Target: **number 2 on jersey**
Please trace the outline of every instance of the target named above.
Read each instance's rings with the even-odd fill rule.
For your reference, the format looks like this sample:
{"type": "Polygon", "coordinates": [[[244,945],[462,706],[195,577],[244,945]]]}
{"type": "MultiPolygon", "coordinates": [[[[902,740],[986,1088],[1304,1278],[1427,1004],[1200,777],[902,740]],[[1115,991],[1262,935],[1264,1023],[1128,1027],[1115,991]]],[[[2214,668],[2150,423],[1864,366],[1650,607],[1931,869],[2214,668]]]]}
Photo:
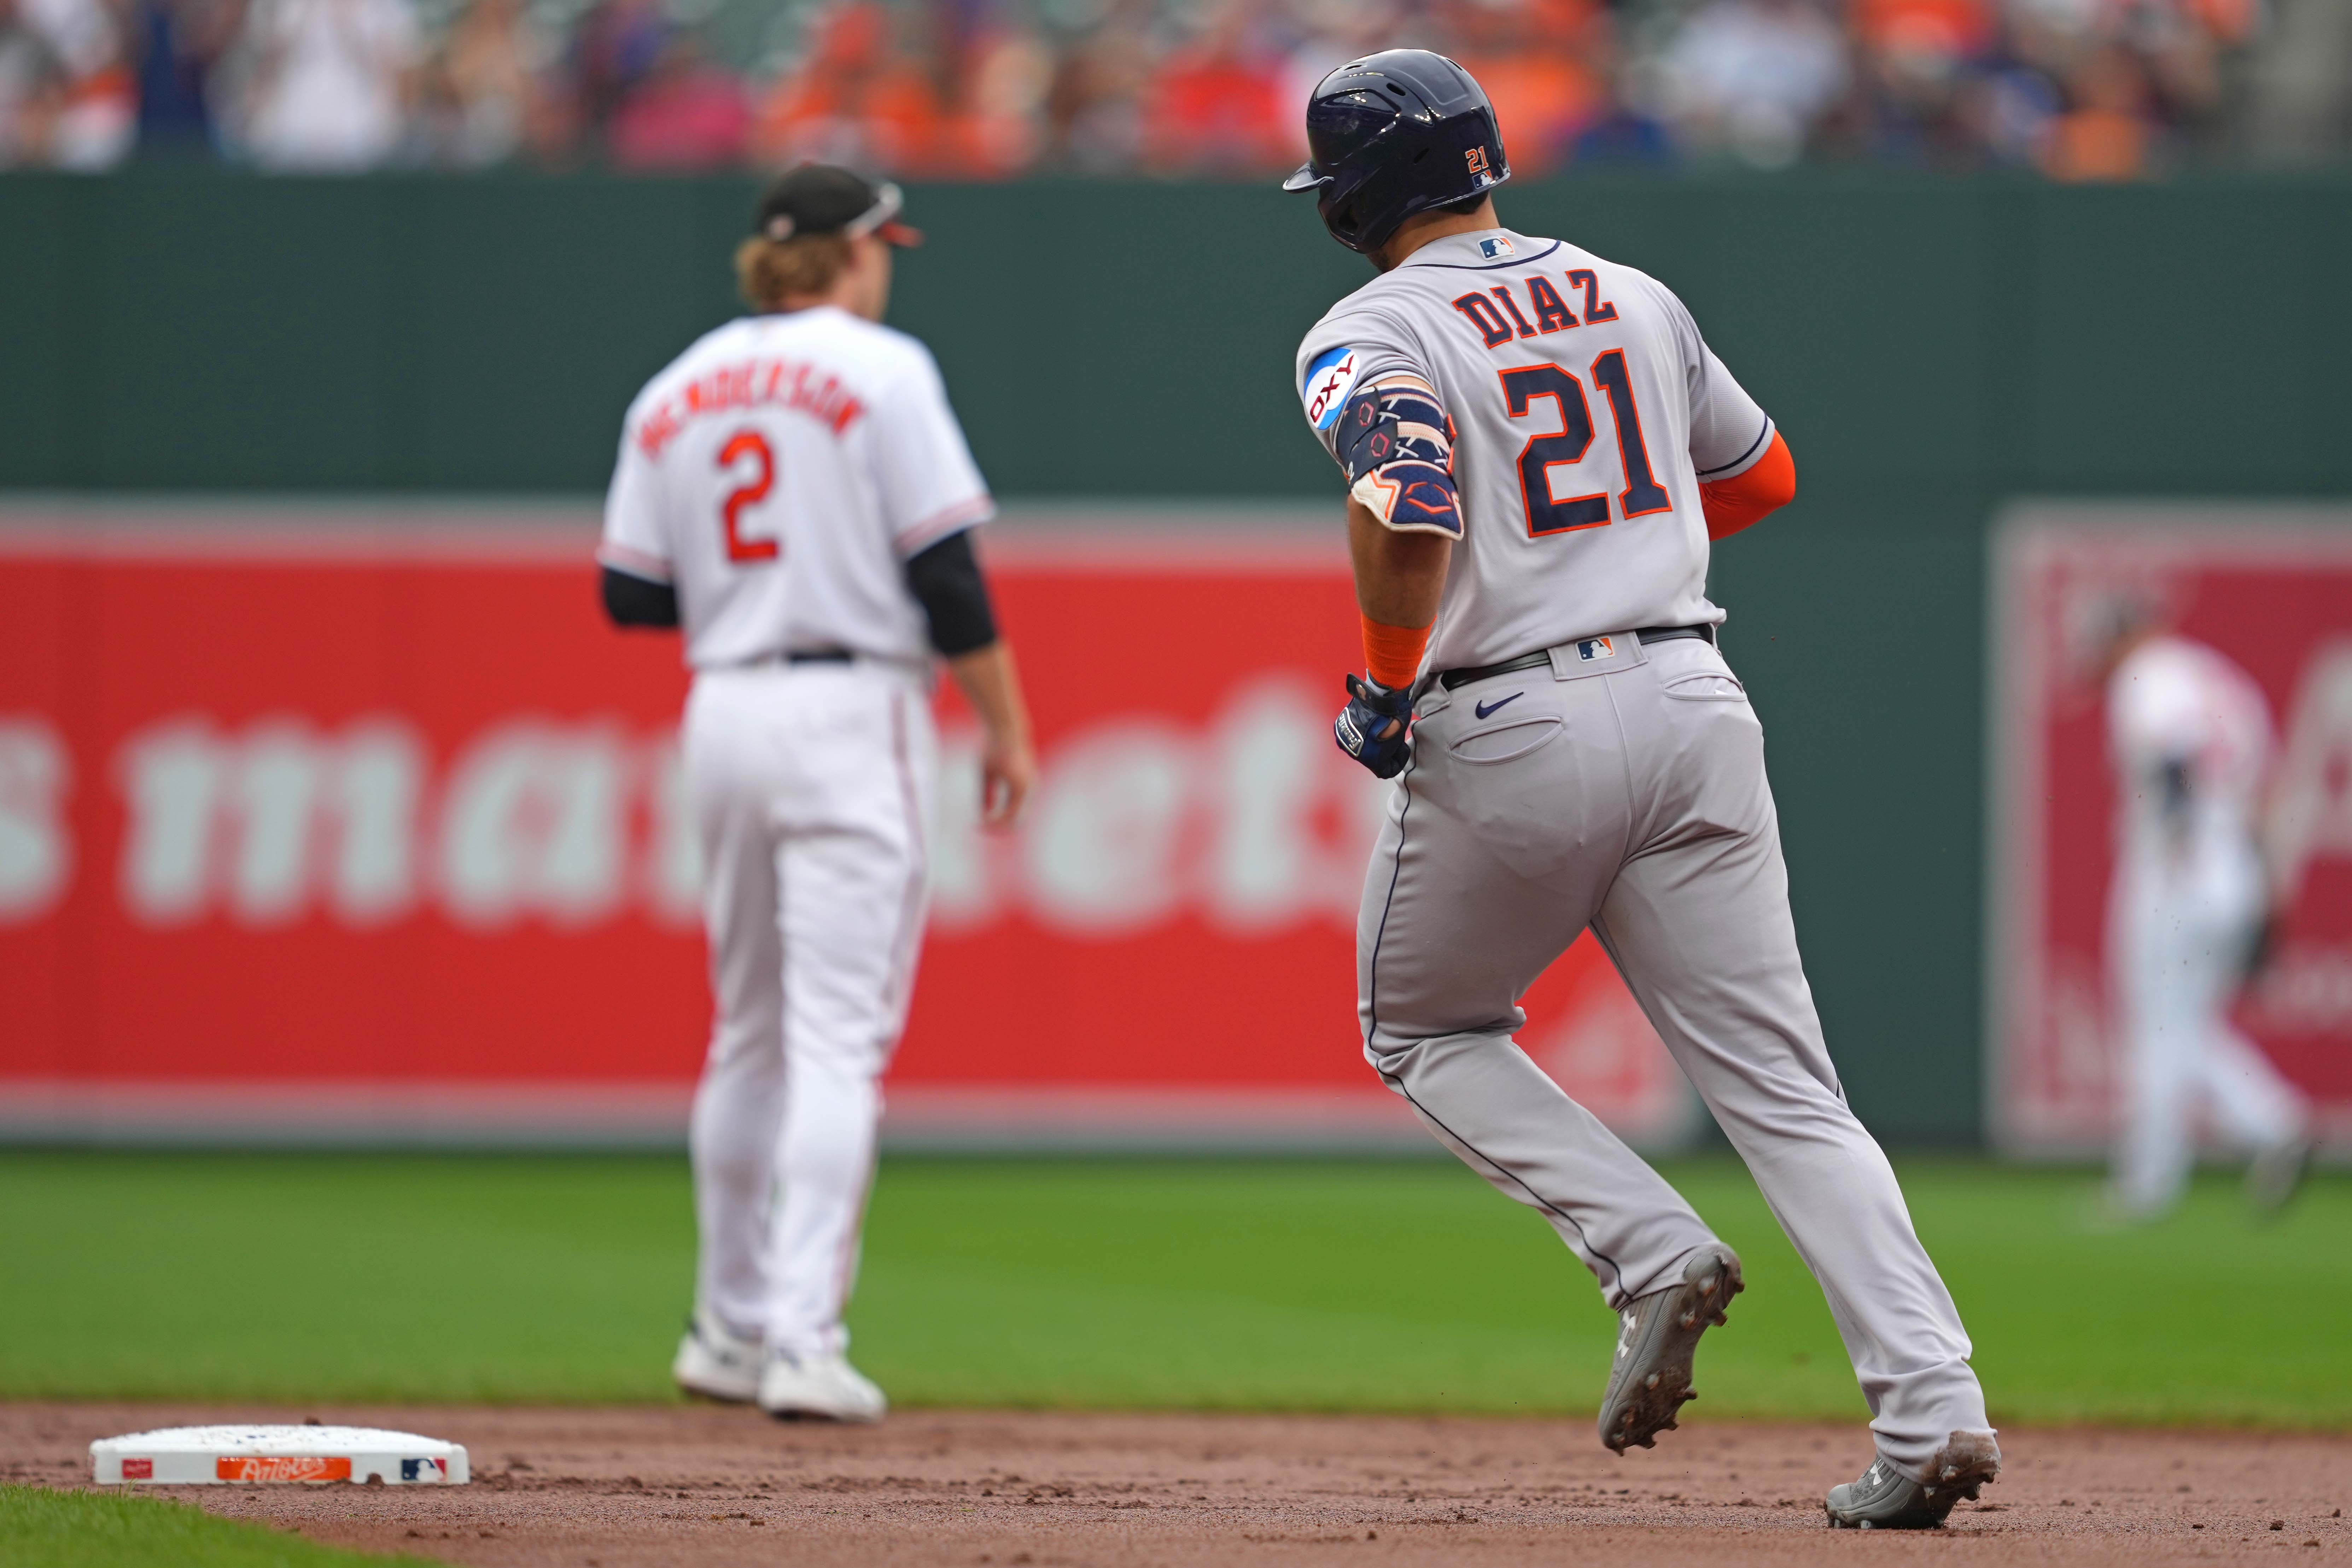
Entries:
{"type": "Polygon", "coordinates": [[[722,473],[732,472],[746,456],[757,458],[757,478],[729,491],[722,501],[722,518],[726,552],[730,562],[746,563],[775,560],[780,555],[780,542],[773,538],[747,540],[740,531],[740,515],[743,508],[755,504],[769,495],[775,477],[772,451],[764,437],[755,430],[744,429],[732,436],[720,449],[716,464],[722,473]]]}
{"type": "MultiPolygon", "coordinates": [[[[1559,408],[1563,428],[1559,434],[1529,437],[1517,458],[1529,536],[1538,536],[1606,524],[1611,521],[1610,497],[1604,492],[1556,500],[1551,495],[1550,468],[1580,462],[1596,434],[1582,382],[1555,363],[1507,369],[1499,373],[1510,417],[1524,418],[1537,404],[1549,397],[1559,408]]],[[[1613,348],[1596,358],[1590,372],[1594,384],[1602,389],[1609,402],[1626,486],[1617,498],[1624,518],[1630,519],[1672,509],[1671,498],[1653,474],[1623,352],[1613,348]]]]}

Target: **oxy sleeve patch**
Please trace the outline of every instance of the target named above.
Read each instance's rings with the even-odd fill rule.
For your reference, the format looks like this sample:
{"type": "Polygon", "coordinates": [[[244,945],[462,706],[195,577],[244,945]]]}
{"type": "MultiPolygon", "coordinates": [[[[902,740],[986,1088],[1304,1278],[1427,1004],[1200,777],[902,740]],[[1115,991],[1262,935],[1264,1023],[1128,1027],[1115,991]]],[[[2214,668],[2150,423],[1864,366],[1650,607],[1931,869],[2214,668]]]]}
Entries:
{"type": "Polygon", "coordinates": [[[1339,422],[1365,358],[1364,351],[1345,346],[1328,350],[1309,363],[1302,382],[1301,395],[1307,416],[1318,432],[1328,430],[1339,422]]]}

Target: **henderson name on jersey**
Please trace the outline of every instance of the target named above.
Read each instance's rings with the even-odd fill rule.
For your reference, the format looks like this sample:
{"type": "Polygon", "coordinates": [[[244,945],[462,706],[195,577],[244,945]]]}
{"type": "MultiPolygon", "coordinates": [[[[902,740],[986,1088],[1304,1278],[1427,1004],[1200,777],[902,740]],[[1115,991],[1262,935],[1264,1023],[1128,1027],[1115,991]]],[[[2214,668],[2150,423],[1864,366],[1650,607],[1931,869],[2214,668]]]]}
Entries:
{"type": "Polygon", "coordinates": [[[917,339],[835,306],[741,318],[704,335],[648,384],[629,408],[607,504],[604,565],[677,588],[688,664],[704,670],[795,651],[831,650],[921,665],[929,652],[921,605],[908,593],[904,563],[992,513],[992,502],[951,411],[933,357],[917,339]]]}

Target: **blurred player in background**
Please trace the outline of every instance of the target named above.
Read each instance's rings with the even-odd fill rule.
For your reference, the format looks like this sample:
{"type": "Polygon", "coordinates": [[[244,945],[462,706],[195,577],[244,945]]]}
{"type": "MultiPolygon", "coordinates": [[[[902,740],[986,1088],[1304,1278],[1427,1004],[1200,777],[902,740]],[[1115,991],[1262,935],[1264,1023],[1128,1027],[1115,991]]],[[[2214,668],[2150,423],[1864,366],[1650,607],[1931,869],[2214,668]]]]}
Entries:
{"type": "Polygon", "coordinates": [[[2194,1162],[2200,1110],[2210,1110],[2220,1134],[2252,1153],[2246,1191],[2258,1208],[2275,1209],[2294,1193],[2310,1154],[2308,1106],[2229,1016],[2229,1008],[2266,948],[2271,903],[2260,844],[2260,818],[2274,734],[2263,693],[2247,673],[2216,649],[2169,631],[2146,605],[2118,607],[2105,694],[2110,752],[2118,784],[2116,868],[2110,892],[2106,945],[2122,1045],[2123,1098],[2109,1194],[2115,1209],[2129,1218],[2157,1218],[2179,1203],[2194,1162]]]}
{"type": "Polygon", "coordinates": [[[835,166],[803,165],[770,186],[735,262],[752,314],[709,332],[651,381],[628,409],[600,551],[605,605],[616,624],[682,627],[694,679],[682,730],[686,787],[701,853],[716,1022],[690,1129],[700,1244],[695,1309],[673,1369],[682,1387],[789,1416],[877,1420],[885,1395],[847,1362],[843,1312],[853,1281],[880,1109],[878,1080],[904,1023],[929,896],[926,826],[937,791],[929,659],[940,656],[982,723],[982,817],[1000,826],[1017,814],[1035,770],[1012,653],[1000,637],[969,531],[994,510],[927,350],[882,324],[896,247],[920,239],[897,220],[900,194],[835,166]]]}

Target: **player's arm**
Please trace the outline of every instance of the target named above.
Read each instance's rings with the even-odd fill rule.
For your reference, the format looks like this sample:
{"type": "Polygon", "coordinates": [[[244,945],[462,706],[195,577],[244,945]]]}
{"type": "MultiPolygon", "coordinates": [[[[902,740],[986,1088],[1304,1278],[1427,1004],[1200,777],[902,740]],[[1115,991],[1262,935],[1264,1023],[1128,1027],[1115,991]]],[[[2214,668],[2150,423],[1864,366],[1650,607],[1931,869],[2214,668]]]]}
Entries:
{"type": "Polygon", "coordinates": [[[1360,617],[1364,625],[1367,672],[1385,686],[1410,686],[1415,678],[1430,628],[1434,623],[1450,563],[1452,536],[1427,531],[1397,530],[1386,525],[1375,512],[1351,498],[1348,510],[1349,547],[1360,617]]]}
{"type": "Polygon", "coordinates": [[[626,420],[606,499],[603,539],[598,552],[601,598],[607,616],[617,627],[674,628],[680,625],[679,606],[663,520],[661,492],[652,458],[640,442],[631,438],[640,410],[634,404],[626,420]]]}
{"type": "Polygon", "coordinates": [[[1709,538],[1717,541],[1744,530],[1792,500],[1796,493],[1796,473],[1791,455],[1780,431],[1773,429],[1766,451],[1752,466],[1731,477],[1701,482],[1701,504],[1709,538]]]}
{"type": "Polygon", "coordinates": [[[982,724],[982,813],[984,823],[1000,826],[1013,821],[1035,779],[1036,767],[1028,719],[1013,655],[998,629],[971,530],[994,512],[992,500],[950,407],[936,363],[918,347],[875,407],[878,461],[876,472],[885,521],[902,561],[906,584],[925,616],[931,642],[982,724]]]}
{"type": "Polygon", "coordinates": [[[1412,693],[1436,616],[1454,541],[1462,533],[1459,504],[1452,476],[1453,425],[1430,384],[1416,375],[1398,374],[1381,379],[1349,401],[1334,433],[1333,453],[1349,479],[1349,531],[1368,675],[1349,678],[1349,702],[1334,722],[1334,736],[1340,747],[1381,778],[1401,773],[1409,755],[1412,693]]]}
{"type": "Polygon", "coordinates": [[[1709,538],[1717,541],[1744,530],[1791,501],[1797,490],[1793,457],[1775,424],[1705,342],[1688,311],[1671,292],[1660,289],[1683,352],[1690,401],[1689,453],[1701,489],[1701,509],[1709,538]]]}
{"type": "Polygon", "coordinates": [[[907,585],[925,614],[930,641],[983,726],[982,816],[991,826],[1010,823],[1017,815],[1034,779],[1035,765],[1028,720],[1011,649],[999,635],[987,584],[968,530],[961,530],[910,556],[904,565],[907,585]]]}
{"type": "Polygon", "coordinates": [[[1001,640],[947,661],[952,678],[982,721],[984,735],[982,759],[982,820],[991,826],[1004,826],[1015,820],[1035,780],[1036,765],[1026,711],[1011,647],[1001,640]]]}
{"type": "Polygon", "coordinates": [[[614,626],[675,629],[679,624],[678,602],[673,584],[654,581],[606,563],[601,568],[601,591],[604,610],[614,626]]]}

